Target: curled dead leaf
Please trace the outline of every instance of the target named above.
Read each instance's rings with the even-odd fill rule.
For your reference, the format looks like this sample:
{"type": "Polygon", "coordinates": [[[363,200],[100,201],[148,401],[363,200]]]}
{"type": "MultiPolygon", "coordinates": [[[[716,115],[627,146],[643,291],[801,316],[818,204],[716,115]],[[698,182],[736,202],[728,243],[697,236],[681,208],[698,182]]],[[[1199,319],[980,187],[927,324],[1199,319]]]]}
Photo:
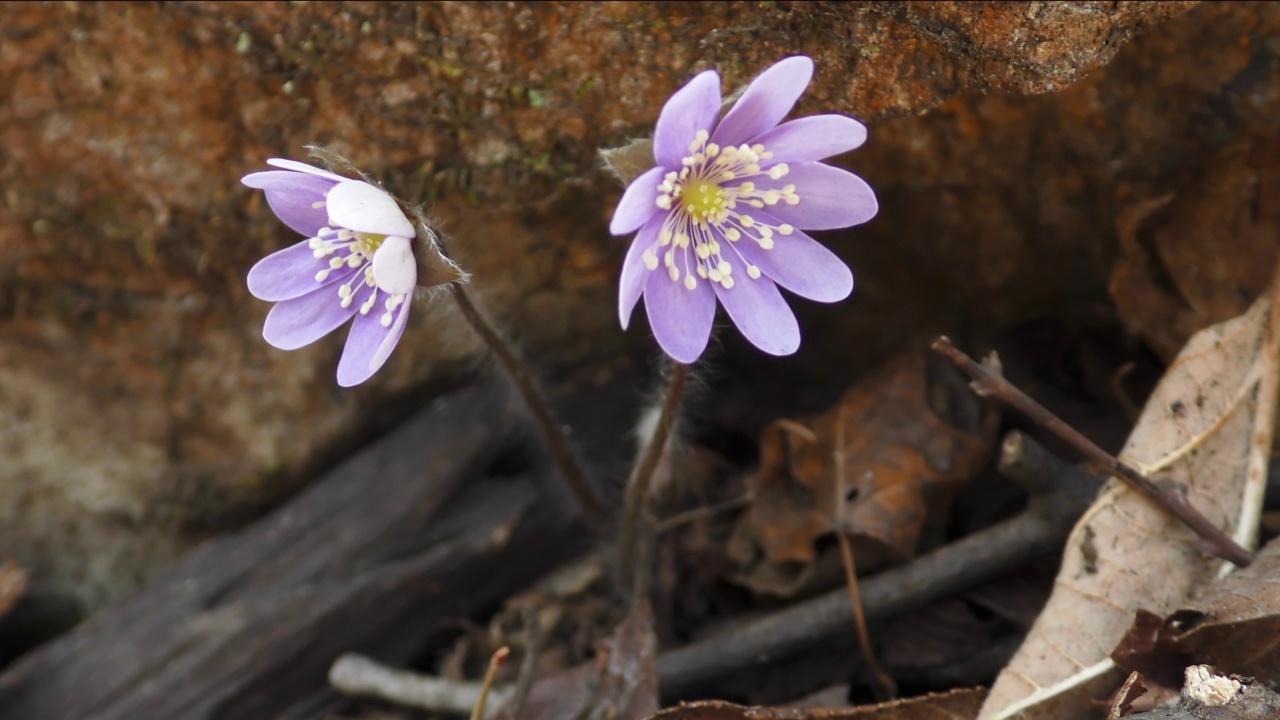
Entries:
{"type": "MultiPolygon", "coordinates": [[[[928,518],[944,514],[957,490],[991,457],[995,423],[978,421],[969,429],[952,426],[933,409],[924,356],[912,352],[852,386],[836,406],[819,416],[802,421],[781,419],[767,427],[761,437],[761,466],[753,481],[754,499],[740,517],[729,543],[729,554],[744,570],[737,579],[758,592],[788,595],[803,589],[815,576],[824,581],[839,571],[838,553],[819,554],[818,541],[841,527],[853,538],[860,573],[915,556],[928,518]],[[836,471],[837,464],[843,464],[843,487],[836,471]]],[[[952,408],[962,415],[981,418],[981,410],[952,408]]],[[[971,405],[979,404],[965,393],[971,405]]]]}
{"type": "Polygon", "coordinates": [[[1149,344],[1163,358],[1170,361],[1195,330],[1236,316],[1247,310],[1247,299],[1265,290],[1277,252],[1276,240],[1280,221],[1280,137],[1253,147],[1229,147],[1212,159],[1192,190],[1134,204],[1120,215],[1117,224],[1121,255],[1114,265],[1108,288],[1119,312],[1131,331],[1149,344]]]}

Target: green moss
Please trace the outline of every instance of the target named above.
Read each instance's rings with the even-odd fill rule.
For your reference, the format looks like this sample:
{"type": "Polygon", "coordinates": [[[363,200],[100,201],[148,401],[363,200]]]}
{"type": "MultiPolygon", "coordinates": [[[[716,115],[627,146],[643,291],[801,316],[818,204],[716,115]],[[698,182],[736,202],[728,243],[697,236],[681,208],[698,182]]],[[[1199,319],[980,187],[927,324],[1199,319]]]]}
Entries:
{"type": "Polygon", "coordinates": [[[545,107],[547,103],[546,95],[544,91],[534,88],[527,89],[527,96],[529,104],[532,108],[540,109],[545,107]]]}

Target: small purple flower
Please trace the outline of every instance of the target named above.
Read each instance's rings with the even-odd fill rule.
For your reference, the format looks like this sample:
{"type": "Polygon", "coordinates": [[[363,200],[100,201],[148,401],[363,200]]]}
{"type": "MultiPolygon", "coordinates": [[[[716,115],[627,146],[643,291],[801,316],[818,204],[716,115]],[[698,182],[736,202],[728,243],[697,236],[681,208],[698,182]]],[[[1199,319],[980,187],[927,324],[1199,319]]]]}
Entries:
{"type": "Polygon", "coordinates": [[[615,236],[638,231],[622,268],[618,310],[624,330],[642,293],[652,330],[664,350],[678,362],[693,363],[707,346],[718,297],[733,322],[754,345],[771,355],[791,355],[801,343],[798,324],[777,286],[814,301],[833,302],[846,298],[853,289],[853,274],[839,258],[800,230],[840,229],[870,220],[879,208],[873,190],[858,176],[817,161],[860,147],[867,133],[860,122],[837,114],[812,116],[781,123],[811,80],[813,62],[798,55],[778,62],[754,80],[729,112],[720,120],[720,78],[715,71],[702,72],[668,100],[657,122],[653,147],[657,166],[640,175],[625,190],[609,228],[615,236]]]}
{"type": "Polygon", "coordinates": [[[418,273],[412,247],[415,229],[391,195],[368,183],[343,177],[299,162],[283,159],[268,159],[268,164],[283,169],[252,173],[241,179],[246,186],[264,190],[269,205],[282,222],[309,239],[261,259],[248,273],[248,288],[255,297],[276,303],[267,316],[262,335],[269,344],[290,351],[315,342],[355,316],[337,371],[338,384],[347,388],[365,381],[385,363],[404,331],[418,273]]]}

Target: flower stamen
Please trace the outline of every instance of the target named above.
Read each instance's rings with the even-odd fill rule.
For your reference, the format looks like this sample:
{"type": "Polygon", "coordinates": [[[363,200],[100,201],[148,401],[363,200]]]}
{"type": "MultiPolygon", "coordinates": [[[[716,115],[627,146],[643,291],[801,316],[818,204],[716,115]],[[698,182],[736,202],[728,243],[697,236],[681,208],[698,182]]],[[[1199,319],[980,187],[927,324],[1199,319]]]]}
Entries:
{"type": "MultiPolygon", "coordinates": [[[[733,244],[746,236],[764,250],[774,249],[774,233],[786,236],[795,232],[790,224],[771,225],[738,209],[740,204],[757,209],[779,204],[796,205],[801,200],[792,183],[781,188],[762,190],[749,178],[764,177],[775,181],[787,176],[791,168],[782,162],[762,170],[761,164],[774,156],[763,144],[726,146],[709,143],[709,133],[702,129],[688,147],[689,154],[682,159],[680,171],[667,172],[658,186],[657,207],[670,211],[659,234],[657,247],[671,247],[663,254],[662,263],[673,283],[683,279],[686,289],[696,290],[698,278],[706,279],[728,289],[733,287],[732,265],[723,256],[718,236],[733,244]],[[677,249],[683,251],[685,272],[680,273],[674,253],[677,249]]],[[[652,271],[658,268],[658,255],[651,247],[642,256],[646,268],[652,271]]],[[[746,261],[735,249],[735,253],[746,268],[747,277],[753,280],[761,278],[761,270],[746,261]]]]}

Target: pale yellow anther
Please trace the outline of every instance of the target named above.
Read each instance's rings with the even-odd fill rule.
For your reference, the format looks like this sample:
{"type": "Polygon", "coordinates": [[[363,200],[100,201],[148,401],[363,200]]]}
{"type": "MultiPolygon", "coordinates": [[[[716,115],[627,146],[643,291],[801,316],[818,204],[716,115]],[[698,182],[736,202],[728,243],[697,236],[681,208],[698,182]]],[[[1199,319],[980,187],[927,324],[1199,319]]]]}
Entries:
{"type": "Polygon", "coordinates": [[[652,249],[650,249],[643,252],[642,259],[647,269],[651,271],[656,269],[659,264],[659,259],[652,249]]]}
{"type": "Polygon", "coordinates": [[[706,260],[711,254],[710,247],[706,244],[699,244],[695,249],[695,253],[699,259],[706,260]]]}
{"type": "Polygon", "coordinates": [[[674,266],[674,254],[673,250],[668,250],[663,257],[663,262],[665,266],[669,268],[674,266]]]}
{"type": "Polygon", "coordinates": [[[691,275],[686,275],[684,280],[684,284],[687,289],[691,291],[695,289],[697,285],[696,279],[691,275]]]}
{"type": "Polygon", "coordinates": [[[370,294],[368,299],[360,308],[359,313],[366,316],[372,309],[376,301],[376,292],[370,294]]]}
{"type": "Polygon", "coordinates": [[[728,228],[724,233],[725,237],[730,241],[736,241],[740,239],[741,235],[740,231],[735,228],[728,228]]]}
{"type": "Polygon", "coordinates": [[[689,247],[690,243],[690,238],[688,234],[683,232],[680,232],[675,235],[675,242],[678,247],[684,249],[689,247]]]}
{"type": "Polygon", "coordinates": [[[719,255],[721,251],[721,246],[715,239],[709,241],[710,250],[712,255],[719,255]]]}
{"type": "Polygon", "coordinates": [[[338,291],[339,297],[344,298],[349,298],[352,294],[352,289],[349,283],[345,283],[339,287],[338,291]]]}
{"type": "Polygon", "coordinates": [[[755,223],[754,218],[749,215],[744,215],[740,217],[740,222],[743,227],[748,228],[752,227],[755,223]]]}
{"type": "Polygon", "coordinates": [[[771,227],[765,226],[761,226],[757,229],[760,236],[764,238],[773,238],[773,231],[771,227]]]}
{"type": "Polygon", "coordinates": [[[734,286],[735,282],[733,278],[729,276],[724,276],[721,281],[722,286],[726,289],[730,289],[734,286]]]}
{"type": "Polygon", "coordinates": [[[717,267],[719,273],[724,276],[730,275],[732,272],[732,266],[726,261],[722,260],[717,267]]]}
{"type": "Polygon", "coordinates": [[[674,266],[668,267],[668,275],[672,281],[678,281],[680,278],[680,272],[678,268],[674,266]]]}
{"type": "Polygon", "coordinates": [[[747,265],[746,271],[748,276],[752,279],[759,279],[761,276],[761,271],[757,266],[753,265],[747,265]]]}
{"type": "Polygon", "coordinates": [[[799,196],[794,194],[790,194],[785,196],[784,200],[787,205],[791,205],[793,206],[799,204],[800,200],[799,196]]]}
{"type": "Polygon", "coordinates": [[[775,205],[781,198],[780,193],[775,190],[770,190],[765,192],[762,198],[766,205],[775,205]]]}
{"type": "Polygon", "coordinates": [[[347,262],[346,258],[333,258],[328,262],[330,269],[337,269],[343,267],[347,262]]]}
{"type": "Polygon", "coordinates": [[[706,155],[709,157],[715,157],[720,153],[720,148],[718,144],[712,143],[707,146],[706,151],[706,155]]]}
{"type": "Polygon", "coordinates": [[[782,189],[782,193],[785,195],[791,195],[795,194],[795,189],[796,189],[794,184],[786,184],[782,189]]]}
{"type": "Polygon", "coordinates": [[[752,194],[755,190],[755,186],[753,182],[748,181],[741,184],[737,188],[740,194],[745,195],[752,194]]]}
{"type": "Polygon", "coordinates": [[[784,236],[790,236],[794,231],[794,227],[789,224],[783,224],[778,227],[779,233],[784,236]]]}
{"type": "Polygon", "coordinates": [[[319,282],[323,282],[327,278],[331,271],[328,269],[323,269],[316,273],[315,277],[315,281],[319,282]]]}
{"type": "Polygon", "coordinates": [[[757,174],[761,171],[759,165],[753,162],[744,167],[744,174],[750,175],[757,174]]]}
{"type": "Polygon", "coordinates": [[[311,206],[315,209],[317,209],[325,207],[325,201],[323,200],[313,202],[311,206]]]}
{"type": "Polygon", "coordinates": [[[782,178],[789,172],[789,166],[785,163],[780,163],[770,169],[768,172],[769,177],[775,180],[782,178]]]}
{"type": "Polygon", "coordinates": [[[761,200],[757,199],[751,199],[746,203],[750,206],[759,209],[765,208],[765,203],[761,200]]]}
{"type": "Polygon", "coordinates": [[[659,196],[655,200],[655,205],[659,208],[665,210],[670,210],[672,203],[672,196],[664,194],[659,196]]]}
{"type": "Polygon", "coordinates": [[[346,263],[349,268],[354,268],[358,267],[365,262],[365,256],[357,253],[353,253],[346,258],[346,263]]]}
{"type": "Polygon", "coordinates": [[[771,250],[774,246],[774,242],[772,238],[766,238],[762,237],[757,240],[758,245],[765,250],[771,250]]]}
{"type": "Polygon", "coordinates": [[[718,283],[722,281],[723,277],[721,273],[716,269],[713,268],[708,271],[708,276],[711,281],[718,283]]]}
{"type": "Polygon", "coordinates": [[[700,277],[706,280],[708,276],[706,268],[701,264],[696,265],[696,271],[699,277],[700,277]]]}
{"type": "Polygon", "coordinates": [[[671,244],[673,237],[672,231],[664,227],[660,232],[659,237],[659,245],[664,247],[671,244]]]}

